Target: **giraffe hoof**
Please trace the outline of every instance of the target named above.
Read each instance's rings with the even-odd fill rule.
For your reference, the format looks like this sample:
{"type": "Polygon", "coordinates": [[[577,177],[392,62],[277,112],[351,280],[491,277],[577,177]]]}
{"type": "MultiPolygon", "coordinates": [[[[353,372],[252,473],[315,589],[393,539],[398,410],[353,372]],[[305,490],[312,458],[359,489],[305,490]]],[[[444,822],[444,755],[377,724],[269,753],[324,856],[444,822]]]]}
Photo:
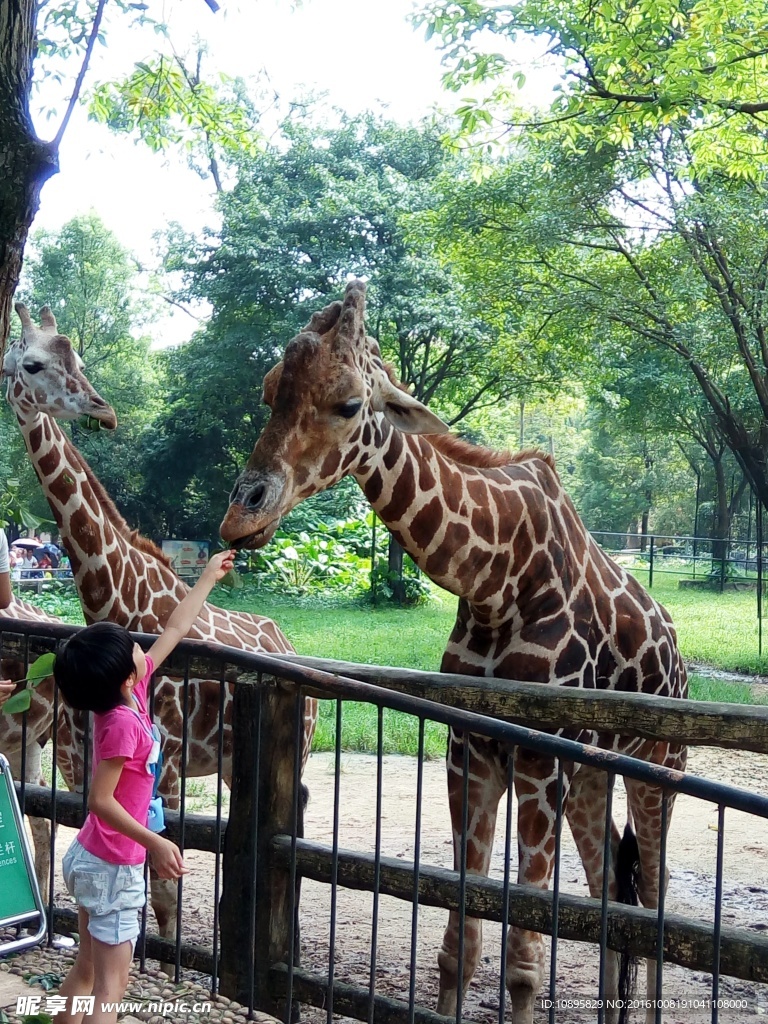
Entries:
{"type": "Polygon", "coordinates": [[[509,988],[510,1005],[514,1024],[532,1024],[535,1002],[535,992],[529,985],[516,985],[509,988]]]}

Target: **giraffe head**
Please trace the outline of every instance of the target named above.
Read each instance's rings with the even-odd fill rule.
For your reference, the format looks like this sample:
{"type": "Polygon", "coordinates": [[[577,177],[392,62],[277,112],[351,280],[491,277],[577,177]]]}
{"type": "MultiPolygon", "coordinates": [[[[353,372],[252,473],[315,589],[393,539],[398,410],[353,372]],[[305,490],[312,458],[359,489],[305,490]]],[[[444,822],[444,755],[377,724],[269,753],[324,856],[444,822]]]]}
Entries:
{"type": "Polygon", "coordinates": [[[94,418],[105,428],[114,429],[117,422],[115,412],[96,392],[84,375],[81,357],[75,352],[69,339],[58,332],[55,317],[47,305],[40,310],[40,327],[34,324],[26,307],[18,302],[15,307],[23,328],[21,338],[7,349],[1,373],[8,381],[7,397],[10,403],[20,413],[42,412],[63,420],[73,420],[85,415],[94,418]]]}
{"type": "Polygon", "coordinates": [[[221,534],[226,543],[249,548],[261,547],[272,537],[283,515],[306,498],[330,486],[349,473],[363,472],[378,451],[383,430],[393,428],[410,433],[441,434],[449,428],[423,405],[393,382],[376,342],[364,333],[365,285],[360,280],[348,283],[343,303],[336,301],[314,316],[304,330],[287,345],[283,359],[264,378],[264,400],[271,410],[271,417],[231,495],[229,511],[221,525],[221,534]]]}

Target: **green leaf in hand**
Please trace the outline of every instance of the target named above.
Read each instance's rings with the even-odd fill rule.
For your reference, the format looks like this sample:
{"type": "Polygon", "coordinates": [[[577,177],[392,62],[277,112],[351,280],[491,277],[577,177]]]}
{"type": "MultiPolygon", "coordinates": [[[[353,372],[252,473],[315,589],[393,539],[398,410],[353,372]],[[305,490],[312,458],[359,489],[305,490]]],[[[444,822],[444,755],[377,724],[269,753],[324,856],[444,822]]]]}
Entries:
{"type": "Polygon", "coordinates": [[[243,586],[243,582],[237,571],[233,568],[219,581],[220,585],[234,589],[241,589],[243,586]]]}
{"type": "Polygon", "coordinates": [[[30,708],[31,702],[31,690],[25,689],[20,692],[13,695],[2,705],[2,711],[7,715],[22,713],[30,708]]]}
{"type": "MultiPolygon", "coordinates": [[[[55,659],[55,655],[52,651],[40,656],[29,666],[26,678],[18,681],[20,683],[29,683],[32,687],[36,687],[45,679],[52,675],[55,659]]],[[[28,710],[31,704],[31,690],[27,688],[10,697],[2,706],[2,711],[7,714],[17,714],[28,710]]]]}
{"type": "Polygon", "coordinates": [[[39,685],[42,680],[52,675],[55,661],[55,654],[51,651],[40,656],[29,666],[26,678],[28,682],[35,686],[39,685]]]}

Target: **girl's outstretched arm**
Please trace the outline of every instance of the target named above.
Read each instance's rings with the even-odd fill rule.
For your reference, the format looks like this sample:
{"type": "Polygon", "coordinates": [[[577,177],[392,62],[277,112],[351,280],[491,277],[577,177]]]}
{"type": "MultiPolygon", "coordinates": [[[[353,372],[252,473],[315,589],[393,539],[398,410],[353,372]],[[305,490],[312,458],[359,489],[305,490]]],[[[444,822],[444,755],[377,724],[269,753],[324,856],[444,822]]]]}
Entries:
{"type": "Polygon", "coordinates": [[[187,634],[200,612],[215,583],[224,577],[234,566],[234,549],[216,553],[210,560],[194,587],[179,604],[171,615],[164,630],[147,653],[157,668],[187,634]]]}

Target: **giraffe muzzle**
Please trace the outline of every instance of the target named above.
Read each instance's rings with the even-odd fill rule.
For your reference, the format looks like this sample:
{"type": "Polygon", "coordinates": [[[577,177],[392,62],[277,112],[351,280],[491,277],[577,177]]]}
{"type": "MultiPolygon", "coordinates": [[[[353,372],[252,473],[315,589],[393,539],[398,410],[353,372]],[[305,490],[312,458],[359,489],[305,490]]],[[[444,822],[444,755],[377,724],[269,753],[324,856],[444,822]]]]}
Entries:
{"type": "Polygon", "coordinates": [[[230,497],[230,506],[220,528],[221,536],[224,541],[234,547],[252,549],[262,547],[273,537],[282,517],[281,500],[284,489],[283,483],[277,478],[261,475],[256,478],[243,474],[237,483],[230,497]]]}
{"type": "Polygon", "coordinates": [[[274,534],[280,522],[281,517],[277,516],[258,529],[250,532],[244,532],[248,525],[247,514],[243,513],[242,506],[231,505],[220,527],[220,534],[223,541],[230,546],[239,549],[257,549],[267,544],[274,534]]]}

